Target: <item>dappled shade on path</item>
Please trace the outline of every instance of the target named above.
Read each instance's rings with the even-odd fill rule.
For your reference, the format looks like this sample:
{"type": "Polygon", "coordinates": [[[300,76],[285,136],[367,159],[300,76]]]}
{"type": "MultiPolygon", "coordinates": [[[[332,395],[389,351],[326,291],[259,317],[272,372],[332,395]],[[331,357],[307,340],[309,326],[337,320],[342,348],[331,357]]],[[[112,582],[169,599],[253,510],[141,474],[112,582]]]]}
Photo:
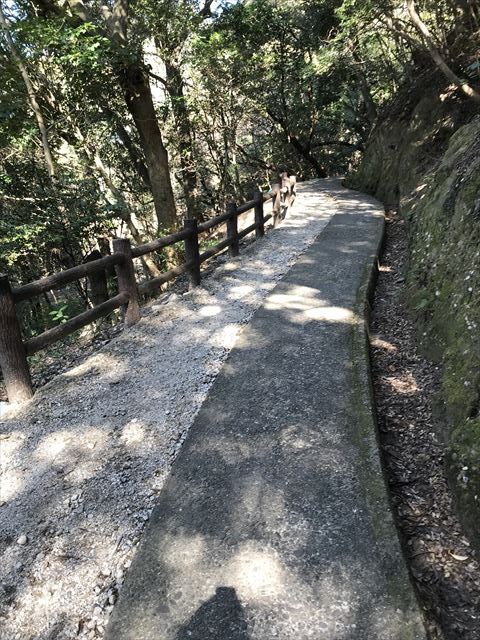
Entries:
{"type": "Polygon", "coordinates": [[[225,622],[222,616],[227,609],[210,606],[222,588],[233,589],[245,616],[247,637],[253,640],[321,638],[325,640],[396,640],[424,638],[423,627],[401,555],[384,488],[367,388],[354,390],[355,368],[366,366],[365,353],[354,353],[355,329],[362,322],[363,308],[356,299],[366,271],[372,268],[381,237],[383,218],[376,202],[342,190],[335,182],[323,183],[339,199],[338,214],[272,292],[239,337],[197,417],[161,495],[106,635],[111,640],[172,640],[191,625],[199,611],[208,611],[208,632],[203,638],[215,638],[225,622]],[[362,432],[361,416],[369,412],[368,433],[362,432]]]}

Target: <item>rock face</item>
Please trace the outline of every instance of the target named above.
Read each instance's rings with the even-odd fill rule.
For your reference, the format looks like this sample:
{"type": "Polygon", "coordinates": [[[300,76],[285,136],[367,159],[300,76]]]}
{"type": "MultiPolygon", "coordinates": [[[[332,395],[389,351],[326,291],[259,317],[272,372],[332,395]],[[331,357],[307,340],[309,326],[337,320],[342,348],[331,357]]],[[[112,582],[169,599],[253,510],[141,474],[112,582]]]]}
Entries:
{"type": "Polygon", "coordinates": [[[350,184],[375,194],[387,203],[399,203],[401,212],[409,225],[409,263],[407,275],[407,293],[410,307],[417,320],[419,340],[425,351],[442,365],[442,396],[438,401],[439,415],[447,448],[447,467],[449,479],[457,500],[460,516],[473,541],[480,547],[480,117],[471,112],[471,105],[448,93],[437,89],[429,91],[401,112],[392,113],[373,133],[363,162],[357,173],[348,180],[350,184]]]}

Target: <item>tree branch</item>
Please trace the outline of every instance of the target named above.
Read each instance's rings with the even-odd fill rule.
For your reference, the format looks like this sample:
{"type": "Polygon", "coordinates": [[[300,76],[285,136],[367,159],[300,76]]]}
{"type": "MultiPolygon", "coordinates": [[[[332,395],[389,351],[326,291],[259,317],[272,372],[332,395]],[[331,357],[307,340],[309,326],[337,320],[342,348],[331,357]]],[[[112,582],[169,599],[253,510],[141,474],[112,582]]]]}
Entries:
{"type": "Polygon", "coordinates": [[[329,146],[343,146],[348,147],[353,149],[351,150],[363,150],[364,147],[362,143],[351,143],[346,141],[336,140],[327,140],[319,142],[312,145],[312,148],[324,147],[329,146]]]}
{"type": "Polygon", "coordinates": [[[213,1],[214,0],[205,0],[205,3],[201,10],[199,11],[198,16],[202,18],[207,18],[212,16],[211,5],[212,7],[213,1]]]}
{"type": "Polygon", "coordinates": [[[269,171],[276,172],[278,171],[278,167],[272,165],[260,158],[255,157],[250,154],[237,142],[235,146],[237,148],[247,161],[248,161],[269,170],[269,171]]]}
{"type": "Polygon", "coordinates": [[[433,60],[449,80],[464,92],[467,96],[478,104],[480,104],[480,94],[468,84],[463,82],[453,71],[447,64],[440,53],[435,44],[432,36],[428,28],[417,13],[414,0],[406,0],[408,12],[413,23],[416,28],[422,36],[426,46],[433,60]]]}
{"type": "Polygon", "coordinates": [[[150,77],[158,81],[166,88],[168,88],[168,84],[167,80],[156,74],[149,68],[147,68],[147,72],[150,77]]]}

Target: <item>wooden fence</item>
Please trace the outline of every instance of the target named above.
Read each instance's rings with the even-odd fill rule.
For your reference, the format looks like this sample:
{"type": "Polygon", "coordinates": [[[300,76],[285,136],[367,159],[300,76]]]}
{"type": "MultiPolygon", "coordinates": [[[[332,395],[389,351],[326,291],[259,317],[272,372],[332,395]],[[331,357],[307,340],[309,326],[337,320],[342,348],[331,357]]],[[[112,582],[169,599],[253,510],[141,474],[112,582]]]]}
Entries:
{"type": "Polygon", "coordinates": [[[285,173],[280,176],[281,182],[273,187],[269,193],[255,192],[253,200],[238,206],[234,203],[228,204],[225,213],[200,224],[194,219],[186,219],[181,230],[143,245],[132,247],[128,238],[115,238],[112,242],[113,254],[95,259],[24,285],[12,288],[6,275],[0,275],[0,364],[10,403],[21,403],[34,396],[27,357],[121,307],[124,309],[124,322],[129,327],[140,320],[140,294],[150,293],[184,273],[188,273],[190,288],[200,285],[202,263],[227,248],[231,256],[238,256],[240,240],[254,231],[257,239],[264,235],[265,223],[273,217],[273,226],[285,215],[286,209],[294,202],[296,178],[285,173]],[[91,287],[106,291],[106,272],[115,268],[119,293],[69,320],[34,337],[24,341],[16,311],[16,304],[85,277],[89,278],[91,287]],[[161,250],[180,242],[184,242],[185,262],[150,280],[137,284],[133,260],[149,253],[161,250]],[[226,222],[226,238],[200,254],[199,236],[226,222]],[[238,216],[254,209],[254,223],[242,230],[238,231],[238,216]],[[272,214],[264,215],[264,203],[273,199],[272,214]]]}

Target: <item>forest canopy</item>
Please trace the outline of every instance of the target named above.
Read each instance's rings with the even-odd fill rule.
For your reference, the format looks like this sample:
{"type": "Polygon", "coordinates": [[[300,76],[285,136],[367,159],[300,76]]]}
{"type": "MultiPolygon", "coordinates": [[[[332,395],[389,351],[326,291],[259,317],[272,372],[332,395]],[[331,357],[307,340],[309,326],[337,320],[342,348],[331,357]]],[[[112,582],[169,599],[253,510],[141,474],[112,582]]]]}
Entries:
{"type": "MultiPolygon", "coordinates": [[[[480,102],[477,90],[480,66],[475,45],[480,27],[480,9],[477,0],[389,0],[380,3],[369,0],[253,0],[219,3],[189,0],[0,0],[0,243],[0,272],[8,273],[12,283],[22,283],[82,262],[93,249],[108,251],[108,240],[117,235],[128,236],[135,245],[168,232],[184,217],[204,219],[222,210],[228,200],[247,200],[254,188],[265,188],[286,168],[301,179],[345,172],[355,166],[381,111],[398,91],[440,72],[463,99],[480,102]]],[[[45,298],[46,308],[23,310],[26,333],[33,334],[61,318],[53,300],[45,298]]],[[[88,291],[79,290],[75,305],[89,305],[88,291]]],[[[162,266],[152,260],[143,265],[149,276],[162,266]]]]}

